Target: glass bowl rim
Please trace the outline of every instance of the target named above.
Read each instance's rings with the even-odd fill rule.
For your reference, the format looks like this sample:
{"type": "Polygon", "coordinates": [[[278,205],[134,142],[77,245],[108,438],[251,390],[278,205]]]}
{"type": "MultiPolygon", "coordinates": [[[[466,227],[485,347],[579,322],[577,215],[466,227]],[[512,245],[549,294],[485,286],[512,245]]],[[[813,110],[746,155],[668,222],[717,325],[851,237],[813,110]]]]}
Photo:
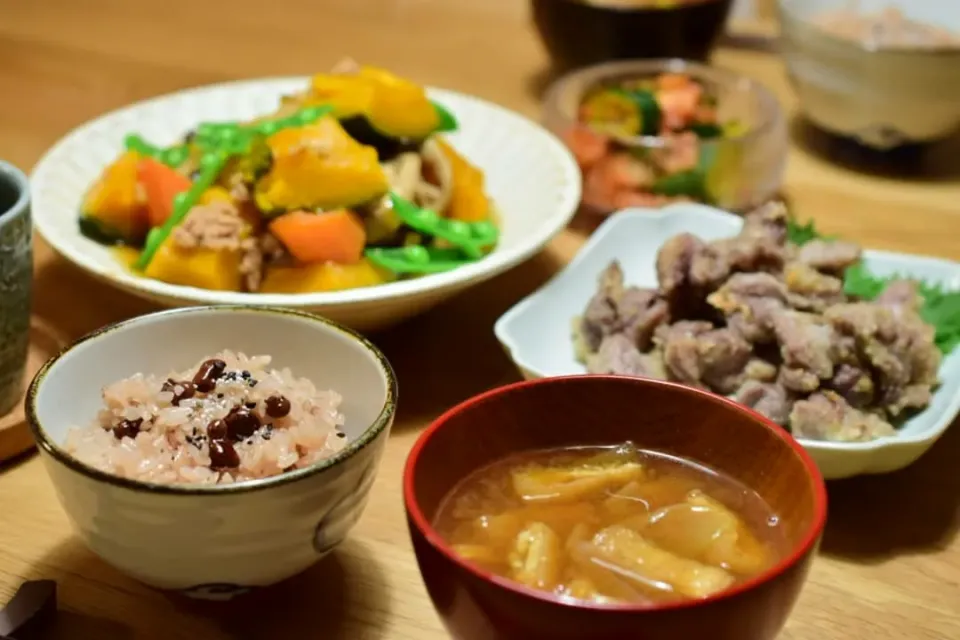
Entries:
{"type": "MultiPolygon", "coordinates": [[[[775,94],[767,87],[747,76],[728,69],[676,58],[612,61],[581,68],[565,74],[550,85],[544,95],[543,120],[548,126],[555,122],[563,122],[568,125],[579,124],[579,119],[573,114],[566,113],[560,105],[562,97],[570,91],[575,91],[579,102],[587,89],[610,78],[631,76],[650,77],[665,73],[685,73],[697,80],[701,79],[751,94],[759,104],[757,121],[748,126],[745,131],[733,137],[699,141],[700,145],[709,147],[723,142],[749,145],[774,130],[783,119],[783,110],[775,94]]],[[[672,139],[658,135],[645,135],[631,138],[621,137],[616,138],[617,143],[636,148],[666,148],[672,144],[672,139]]]]}

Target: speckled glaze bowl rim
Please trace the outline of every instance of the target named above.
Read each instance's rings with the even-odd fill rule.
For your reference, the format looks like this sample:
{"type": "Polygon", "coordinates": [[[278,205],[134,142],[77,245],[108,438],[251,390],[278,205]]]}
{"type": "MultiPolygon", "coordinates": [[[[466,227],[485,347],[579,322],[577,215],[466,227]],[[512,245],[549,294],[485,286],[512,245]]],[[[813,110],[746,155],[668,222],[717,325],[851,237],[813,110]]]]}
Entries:
{"type": "MultiPolygon", "coordinates": [[[[580,123],[575,114],[566,114],[559,104],[566,91],[577,91],[579,101],[587,89],[612,78],[633,76],[640,77],[652,77],[660,73],[687,73],[695,79],[702,79],[729,87],[743,86],[743,90],[758,99],[760,115],[758,121],[741,134],[730,138],[721,138],[720,142],[733,142],[739,145],[750,145],[774,131],[785,119],[783,108],[773,91],[753,78],[724,67],[710,65],[680,58],[652,58],[610,61],[580,68],[563,75],[549,86],[544,96],[542,120],[549,130],[553,122],[563,122],[567,127],[580,123]]],[[[668,146],[669,142],[661,136],[638,136],[630,140],[616,140],[619,145],[638,148],[660,148],[668,146]]],[[[701,146],[709,147],[719,144],[716,140],[700,141],[701,146]]]]}
{"type": "MultiPolygon", "coordinates": [[[[870,48],[862,43],[842,38],[826,31],[814,24],[809,18],[799,15],[792,7],[788,6],[791,0],[777,0],[777,8],[778,18],[781,24],[791,23],[808,31],[811,36],[821,39],[830,46],[845,49],[848,54],[875,58],[879,64],[885,59],[890,60],[898,58],[905,60],[913,58],[918,62],[930,62],[936,59],[960,58],[960,46],[932,48],[870,48]]],[[[809,41],[802,38],[795,41],[806,44],[800,44],[800,48],[808,51],[816,48],[818,43],[809,41]]]]}
{"type": "MultiPolygon", "coordinates": [[[[429,545],[453,564],[478,579],[510,593],[551,604],[580,610],[601,612],[605,611],[637,614],[692,609],[726,600],[763,586],[787,571],[816,549],[827,522],[828,498],[825,482],[814,459],[800,444],[780,427],[758,413],[725,397],[700,389],[662,380],[595,374],[584,374],[541,378],[517,382],[492,389],[467,399],[443,413],[422,432],[408,454],[403,471],[403,495],[405,509],[413,526],[429,545]],[[703,599],[685,600],[654,605],[597,603],[566,600],[560,596],[526,587],[519,583],[492,573],[461,558],[436,530],[421,508],[417,499],[414,479],[419,458],[428,441],[452,419],[461,413],[495,398],[537,386],[568,383],[588,380],[595,384],[611,383],[626,384],[672,390],[716,404],[724,411],[737,414],[744,420],[773,434],[797,457],[804,468],[811,487],[813,516],[810,525],[778,563],[740,584],[703,599]]],[[[711,461],[697,460],[712,469],[711,461]]]]}
{"type": "Polygon", "coordinates": [[[38,446],[58,462],[91,479],[125,489],[158,494],[200,496],[231,495],[269,489],[303,480],[346,461],[376,440],[392,421],[396,410],[398,387],[394,370],[384,354],[370,341],[357,332],[321,316],[298,310],[275,307],[251,305],[206,305],[170,309],[139,316],[108,325],[85,335],[63,349],[42,365],[29,385],[24,404],[28,426],[38,446]],[[167,484],[135,480],[114,475],[86,465],[72,456],[52,440],[40,423],[37,413],[37,396],[48,372],[79,345],[105,338],[116,332],[147,321],[170,321],[182,316],[225,313],[247,313],[278,317],[290,316],[313,323],[322,329],[338,333],[363,347],[378,362],[386,382],[386,397],[382,408],[373,423],[365,428],[360,437],[338,453],[307,467],[269,477],[220,485],[167,484]]]}
{"type": "Polygon", "coordinates": [[[0,180],[8,180],[19,192],[17,199],[6,209],[0,211],[0,227],[28,207],[30,200],[30,182],[25,173],[16,166],[9,162],[0,159],[0,180]]]}

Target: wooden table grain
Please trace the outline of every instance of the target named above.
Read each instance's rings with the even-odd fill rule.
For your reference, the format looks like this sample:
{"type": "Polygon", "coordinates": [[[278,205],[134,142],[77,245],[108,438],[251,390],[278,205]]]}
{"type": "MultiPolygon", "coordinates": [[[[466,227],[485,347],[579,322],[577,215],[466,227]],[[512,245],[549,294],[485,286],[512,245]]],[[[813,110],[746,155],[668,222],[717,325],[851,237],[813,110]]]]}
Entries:
{"type": "MultiPolygon", "coordinates": [[[[0,155],[28,170],[48,146],[77,124],[131,101],[194,85],[239,78],[316,72],[349,55],[431,84],[473,93],[535,117],[548,63],[528,22],[526,3],[515,0],[290,0],[272,3],[250,0],[171,0],[157,4],[119,0],[0,0],[0,155]]],[[[60,584],[62,616],[55,637],[74,639],[316,638],[429,640],[446,636],[422,586],[405,529],[399,481],[405,456],[421,428],[446,408],[478,392],[518,378],[490,332],[495,317],[543,282],[576,252],[584,237],[568,230],[532,261],[412,322],[374,337],[398,369],[402,392],[397,423],[366,513],[347,543],[304,575],[242,602],[215,606],[188,602],[147,589],[100,562],[74,537],[39,461],[32,456],[0,468],[0,600],[10,597],[22,579],[53,578],[60,584]]],[[[960,429],[958,425],[913,467],[898,473],[831,484],[831,512],[823,547],[801,599],[782,636],[785,640],[943,640],[960,638],[960,474],[957,469],[960,429]]],[[[960,142],[901,159],[911,177],[893,178],[889,167],[836,148],[838,163],[823,158],[824,143],[795,125],[785,192],[799,216],[815,218],[822,229],[856,239],[871,247],[960,258],[960,142]]],[[[37,241],[35,321],[71,339],[107,323],[153,310],[149,305],[97,283],[59,259],[37,241]]],[[[717,62],[756,77],[776,91],[791,112],[796,104],[778,60],[764,53],[720,51],[717,62]]]]}

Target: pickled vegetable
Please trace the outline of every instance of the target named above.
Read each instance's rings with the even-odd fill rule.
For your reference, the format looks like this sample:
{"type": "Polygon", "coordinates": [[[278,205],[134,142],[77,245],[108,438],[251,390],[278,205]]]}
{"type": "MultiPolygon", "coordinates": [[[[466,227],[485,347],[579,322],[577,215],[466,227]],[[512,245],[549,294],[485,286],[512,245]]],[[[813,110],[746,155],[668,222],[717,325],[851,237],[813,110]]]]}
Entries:
{"type": "Polygon", "coordinates": [[[602,212],[633,206],[659,207],[674,202],[691,200],[734,207],[742,201],[744,178],[740,144],[732,141],[748,131],[743,122],[731,119],[721,122],[718,96],[700,82],[685,73],[665,73],[655,77],[621,80],[615,84],[588,91],[579,106],[578,122],[563,134],[584,174],[583,200],[588,207],[602,212]]]}

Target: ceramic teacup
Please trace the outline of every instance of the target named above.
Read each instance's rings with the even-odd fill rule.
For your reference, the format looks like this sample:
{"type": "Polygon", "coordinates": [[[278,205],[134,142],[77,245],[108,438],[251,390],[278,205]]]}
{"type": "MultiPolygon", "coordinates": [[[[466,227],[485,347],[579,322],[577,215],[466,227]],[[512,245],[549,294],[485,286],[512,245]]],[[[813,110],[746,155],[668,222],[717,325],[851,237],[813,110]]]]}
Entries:
{"type": "Polygon", "coordinates": [[[28,347],[32,276],[32,228],[30,214],[29,181],[19,169],[0,160],[0,416],[5,415],[17,405],[21,397],[28,347]]]}

